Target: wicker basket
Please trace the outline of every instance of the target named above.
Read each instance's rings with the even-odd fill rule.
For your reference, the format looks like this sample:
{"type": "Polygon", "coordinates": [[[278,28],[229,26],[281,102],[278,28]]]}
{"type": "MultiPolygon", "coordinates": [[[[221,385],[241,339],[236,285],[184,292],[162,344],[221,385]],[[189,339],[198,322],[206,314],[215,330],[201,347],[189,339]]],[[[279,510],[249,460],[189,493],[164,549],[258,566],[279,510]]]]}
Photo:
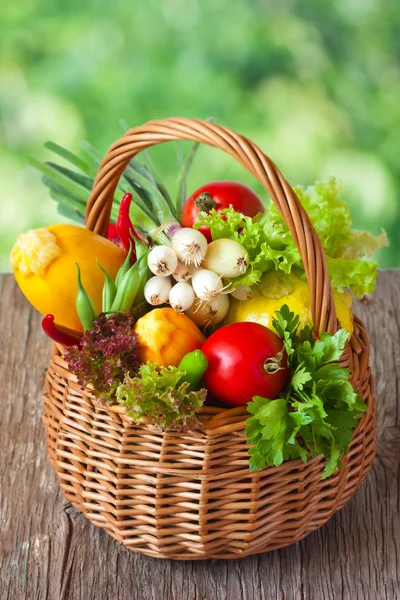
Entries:
{"type": "MultiPolygon", "coordinates": [[[[48,452],[66,498],[94,524],[103,528],[126,547],[153,557],[176,559],[236,558],[280,548],[298,541],[321,526],[351,498],[368,471],[375,454],[375,419],[373,385],[369,364],[369,344],[363,323],[355,317],[353,335],[341,362],[350,369],[352,384],[369,405],[357,427],[342,468],[327,480],[320,481],[325,461],[321,455],[304,464],[299,458],[252,474],[248,468],[248,451],[244,429],[247,414],[245,408],[225,409],[206,407],[202,409],[200,430],[187,433],[161,432],[148,425],[136,426],[120,406],[105,408],[98,405],[89,389],[81,390],[62,357],[63,347],[53,344],[44,397],[44,420],[47,430],[48,452]]],[[[223,127],[203,121],[188,119],[167,119],[160,121],[153,121],[129,131],[110,148],[100,167],[87,207],[87,227],[106,237],[114,190],[128,162],[141,150],[156,144],[172,140],[193,140],[216,147],[230,154],[263,184],[288,225],[302,257],[311,293],[313,321],[316,333],[324,331],[334,333],[338,327],[324,252],[319,239],[298,199],[273,162],[250,141],[223,127]]]]}

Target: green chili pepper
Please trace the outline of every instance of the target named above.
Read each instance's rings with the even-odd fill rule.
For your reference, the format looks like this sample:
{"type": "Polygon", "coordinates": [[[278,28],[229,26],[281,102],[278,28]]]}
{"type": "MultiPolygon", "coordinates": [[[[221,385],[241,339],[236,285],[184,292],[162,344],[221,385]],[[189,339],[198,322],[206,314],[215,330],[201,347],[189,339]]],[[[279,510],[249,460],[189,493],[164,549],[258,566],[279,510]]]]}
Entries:
{"type": "Polygon", "coordinates": [[[136,242],[136,246],[137,260],[140,262],[139,267],[139,274],[140,280],[138,289],[136,297],[134,303],[135,306],[142,303],[145,299],[144,294],[144,289],[145,285],[148,280],[152,275],[145,260],[141,261],[143,257],[149,253],[149,249],[144,243],[140,242],[136,242]]]}
{"type": "MultiPolygon", "coordinates": [[[[117,290],[124,277],[129,270],[131,266],[130,264],[130,260],[131,252],[129,251],[124,262],[119,269],[115,279],[115,283],[117,290]]],[[[131,242],[130,251],[132,248],[132,244],[131,242]]]]}
{"type": "Polygon", "coordinates": [[[184,371],[185,374],[178,383],[181,384],[185,382],[189,382],[189,390],[192,391],[199,389],[201,379],[208,366],[208,361],[204,353],[200,350],[196,350],[186,354],[180,362],[178,369],[184,371]]]}
{"type": "Polygon", "coordinates": [[[101,266],[99,262],[96,257],[97,264],[104,274],[105,275],[105,279],[102,292],[102,311],[107,312],[111,311],[111,307],[113,302],[116,295],[117,288],[114,282],[105,269],[101,266]]]}
{"type": "Polygon", "coordinates": [[[127,261],[125,260],[118,273],[115,280],[116,290],[116,294],[111,307],[111,312],[130,312],[134,302],[141,283],[141,278],[144,268],[147,268],[147,261],[143,261],[149,251],[145,246],[145,245],[138,242],[138,248],[141,256],[136,260],[135,264],[125,271],[121,278],[119,273],[124,271],[124,266],[127,261]],[[141,246],[144,246],[145,250],[144,253],[141,246]]]}
{"type": "Polygon", "coordinates": [[[111,312],[130,312],[138,290],[140,281],[138,265],[136,262],[127,272],[117,287],[117,292],[111,307],[111,312]]]}
{"type": "Polygon", "coordinates": [[[148,251],[146,251],[126,273],[118,285],[116,295],[112,304],[111,312],[130,312],[136,297],[141,281],[140,277],[143,260],[147,255],[148,251]]]}
{"type": "Polygon", "coordinates": [[[145,298],[144,293],[144,289],[145,285],[148,280],[152,275],[152,274],[145,263],[143,269],[139,269],[139,274],[140,280],[138,289],[136,297],[134,303],[135,306],[137,306],[143,302],[144,302],[145,298]]]}
{"type": "Polygon", "coordinates": [[[149,249],[146,245],[146,244],[138,240],[136,240],[136,249],[137,261],[140,261],[145,254],[149,251],[149,249]]]}
{"type": "Polygon", "coordinates": [[[92,328],[94,319],[97,317],[96,309],[92,300],[87,293],[82,284],[81,279],[80,267],[79,267],[78,263],[75,263],[77,267],[78,279],[78,290],[76,300],[76,309],[83,328],[85,331],[92,328]]]}

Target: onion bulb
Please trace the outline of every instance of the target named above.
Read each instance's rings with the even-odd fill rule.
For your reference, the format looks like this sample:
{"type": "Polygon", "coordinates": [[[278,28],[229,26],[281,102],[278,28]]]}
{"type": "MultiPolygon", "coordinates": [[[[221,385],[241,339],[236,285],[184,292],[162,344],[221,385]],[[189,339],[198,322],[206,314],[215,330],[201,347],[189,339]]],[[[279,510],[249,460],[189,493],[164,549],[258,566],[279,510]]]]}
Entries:
{"type": "Polygon", "coordinates": [[[207,240],[204,235],[200,232],[191,228],[181,228],[176,231],[173,236],[171,241],[173,250],[176,252],[178,259],[186,265],[193,265],[197,267],[199,266],[206,254],[207,250],[207,240]]]}
{"type": "Polygon", "coordinates": [[[220,295],[206,303],[197,303],[193,304],[191,308],[185,313],[198,325],[204,327],[216,324],[223,320],[227,314],[229,309],[229,297],[226,295],[220,295]]]}
{"type": "Polygon", "coordinates": [[[231,279],[242,275],[246,272],[248,264],[248,254],[246,250],[242,245],[235,241],[227,238],[223,238],[214,241],[209,244],[206,256],[203,262],[202,266],[213,271],[222,277],[231,279]]]}
{"type": "Polygon", "coordinates": [[[223,291],[223,284],[221,278],[214,272],[207,269],[198,268],[192,277],[192,284],[194,292],[199,299],[203,301],[209,301],[219,296],[223,291]]]}
{"type": "Polygon", "coordinates": [[[197,268],[193,265],[185,265],[184,263],[178,262],[178,265],[175,271],[172,275],[175,280],[179,282],[186,282],[190,280],[196,269],[197,268]]]}
{"type": "Polygon", "coordinates": [[[154,276],[147,281],[144,288],[144,295],[146,300],[149,304],[153,306],[157,306],[168,302],[169,298],[169,294],[171,290],[172,286],[170,279],[166,277],[154,276]]]}
{"type": "Polygon", "coordinates": [[[192,287],[190,283],[184,282],[177,282],[171,289],[169,295],[169,302],[172,308],[177,312],[183,312],[189,309],[193,304],[195,299],[195,295],[192,287]]]}
{"type": "Polygon", "coordinates": [[[250,286],[244,286],[243,284],[239,284],[231,293],[232,297],[236,299],[241,301],[245,301],[253,298],[253,294],[252,290],[250,286]]]}
{"type": "Polygon", "coordinates": [[[167,246],[155,246],[150,252],[148,256],[148,266],[152,273],[161,277],[167,277],[175,271],[178,265],[178,259],[174,250],[167,246]]]}

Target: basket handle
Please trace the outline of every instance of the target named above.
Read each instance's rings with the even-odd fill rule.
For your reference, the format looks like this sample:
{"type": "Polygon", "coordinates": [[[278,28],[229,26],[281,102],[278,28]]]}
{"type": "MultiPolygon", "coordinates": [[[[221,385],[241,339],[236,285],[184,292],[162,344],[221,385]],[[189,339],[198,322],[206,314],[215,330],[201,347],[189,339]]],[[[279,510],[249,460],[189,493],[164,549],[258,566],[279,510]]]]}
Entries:
{"type": "Polygon", "coordinates": [[[326,259],[321,242],[308,216],[290,185],[286,181],[274,163],[254,144],[246,138],[224,127],[202,120],[183,118],[170,118],[162,120],[154,120],[128,131],[110,147],[100,166],[87,204],[86,217],[86,227],[107,238],[107,231],[115,189],[121,176],[131,159],[142,150],[163,142],[178,140],[186,140],[203,143],[220,149],[228,153],[247,169],[265,188],[288,226],[303,261],[310,292],[312,314],[315,332],[318,334],[324,331],[335,333],[338,328],[336,313],[326,259]]]}

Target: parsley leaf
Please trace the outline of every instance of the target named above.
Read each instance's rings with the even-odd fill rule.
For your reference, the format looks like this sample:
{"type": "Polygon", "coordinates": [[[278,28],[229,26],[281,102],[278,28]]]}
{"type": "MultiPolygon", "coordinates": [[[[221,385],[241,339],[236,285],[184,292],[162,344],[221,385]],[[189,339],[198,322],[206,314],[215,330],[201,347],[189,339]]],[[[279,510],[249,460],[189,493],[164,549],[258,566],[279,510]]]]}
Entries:
{"type": "MultiPolygon", "coordinates": [[[[312,379],[311,374],[307,371],[305,367],[298,366],[295,372],[293,373],[291,383],[292,388],[297,391],[302,391],[306,383],[312,379]]],[[[294,353],[294,348],[293,351],[294,353]]]]}
{"type": "Polygon", "coordinates": [[[317,365],[324,365],[324,364],[339,360],[342,355],[346,343],[349,337],[349,333],[344,329],[341,329],[333,335],[326,333],[322,333],[319,340],[314,343],[312,352],[316,359],[317,365]]]}
{"type": "Polygon", "coordinates": [[[299,319],[285,304],[276,314],[273,324],[284,343],[288,356],[288,363],[292,371],[292,379],[279,398],[272,400],[256,396],[248,406],[248,410],[251,414],[246,423],[246,433],[248,438],[251,470],[261,469],[267,465],[276,466],[289,459],[299,457],[305,462],[308,458],[323,454],[326,460],[323,478],[329,477],[341,463],[340,459],[346,452],[359,418],[366,409],[365,402],[354,390],[349,380],[349,371],[341,367],[339,362],[349,335],[343,328],[333,335],[322,333],[319,340],[313,340],[311,328],[305,328],[299,332],[299,319]]]}

